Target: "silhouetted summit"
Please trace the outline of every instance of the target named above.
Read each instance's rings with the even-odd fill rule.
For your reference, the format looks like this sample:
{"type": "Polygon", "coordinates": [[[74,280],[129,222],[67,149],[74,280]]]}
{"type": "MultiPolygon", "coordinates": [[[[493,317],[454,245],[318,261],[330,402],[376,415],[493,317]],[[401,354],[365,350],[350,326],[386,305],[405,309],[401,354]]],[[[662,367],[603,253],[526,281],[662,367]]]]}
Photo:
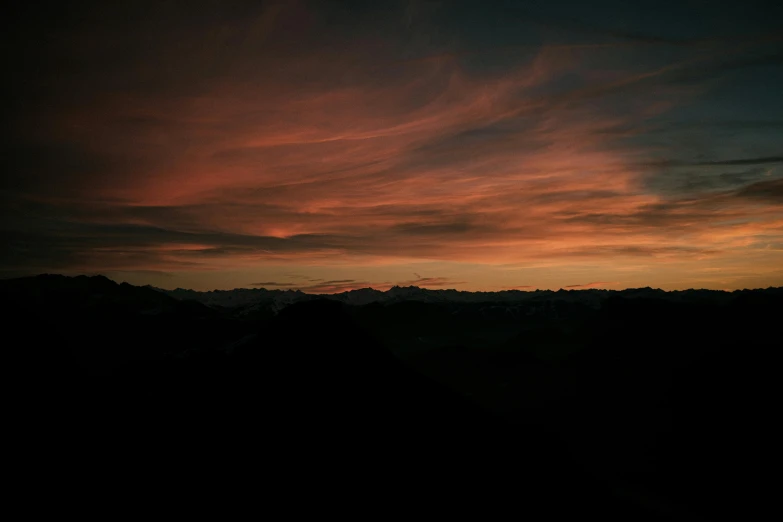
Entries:
{"type": "Polygon", "coordinates": [[[778,323],[783,314],[783,292],[779,289],[734,292],[633,290],[617,292],[579,291],[481,294],[481,299],[411,288],[354,291],[330,296],[260,290],[234,291],[204,304],[203,293],[178,290],[170,292],[115,283],[103,277],[45,276],[0,281],[10,366],[22,378],[26,392],[16,404],[26,442],[36,445],[36,458],[61,471],[77,467],[120,480],[164,465],[171,473],[146,479],[178,483],[224,477],[237,486],[252,469],[269,505],[292,505],[306,500],[345,507],[358,495],[380,506],[412,507],[421,503],[450,510],[509,510],[536,520],[594,515],[617,520],[691,520],[743,514],[774,506],[775,495],[759,463],[776,463],[779,431],[776,427],[780,342],[778,323]],[[216,303],[236,295],[248,297],[235,307],[216,303]],[[272,301],[253,300],[272,293],[272,301]]]}

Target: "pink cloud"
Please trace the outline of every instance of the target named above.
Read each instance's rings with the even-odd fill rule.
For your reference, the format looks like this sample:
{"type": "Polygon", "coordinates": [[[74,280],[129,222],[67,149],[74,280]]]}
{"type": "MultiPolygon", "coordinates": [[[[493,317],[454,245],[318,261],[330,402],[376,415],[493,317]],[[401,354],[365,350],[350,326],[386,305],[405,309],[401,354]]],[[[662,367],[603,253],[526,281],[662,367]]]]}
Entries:
{"type": "MultiPolygon", "coordinates": [[[[636,266],[643,257],[659,263],[698,263],[752,250],[759,241],[783,242],[783,215],[772,184],[754,192],[725,187],[697,197],[668,195],[650,189],[649,180],[662,168],[655,148],[640,141],[650,119],[699,94],[699,89],[661,79],[686,72],[706,58],[697,52],[677,62],[654,67],[597,65],[623,45],[545,45],[502,72],[468,70],[460,52],[433,52],[422,58],[400,60],[386,42],[367,31],[355,48],[338,52],[297,46],[293,34],[304,34],[320,22],[306,8],[277,6],[262,13],[230,56],[215,53],[190,57],[181,67],[183,76],[208,66],[224,72],[190,85],[135,94],[101,89],[84,102],[52,107],[34,131],[43,138],[76,147],[101,168],[69,182],[68,191],[35,193],[27,199],[68,224],[51,246],[61,266],[76,270],[216,271],[276,264],[306,265],[357,262],[365,266],[392,265],[402,259],[500,265],[576,266],[596,259],[613,268],[636,266]],[[257,52],[277,37],[290,44],[285,55],[257,52]],[[600,100],[616,94],[624,96],[619,109],[600,100]],[[580,86],[560,92],[558,84],[577,77],[580,86]],[[639,97],[633,93],[654,81],[659,83],[639,97]],[[362,45],[372,45],[373,53],[362,53],[362,45]]],[[[436,287],[479,283],[418,276],[402,283],[436,287]]],[[[359,288],[368,281],[311,284],[314,293],[359,288]]],[[[157,65],[140,62],[133,74],[155,79],[157,65]]],[[[205,49],[221,49],[221,35],[210,35],[205,49]]],[[[586,288],[620,283],[594,282],[565,288],[586,288]]],[[[376,285],[387,285],[390,277],[378,274],[376,285]]],[[[761,269],[781,260],[767,258],[761,269]]]]}

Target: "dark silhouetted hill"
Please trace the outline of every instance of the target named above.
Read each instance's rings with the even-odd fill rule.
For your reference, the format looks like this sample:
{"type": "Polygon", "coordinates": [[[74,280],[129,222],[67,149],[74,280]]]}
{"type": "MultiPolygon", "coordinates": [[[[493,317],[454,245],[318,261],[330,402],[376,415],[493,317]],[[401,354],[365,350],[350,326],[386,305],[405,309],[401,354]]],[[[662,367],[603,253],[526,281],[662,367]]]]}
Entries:
{"type": "Polygon", "coordinates": [[[45,469],[50,479],[67,485],[74,470],[106,478],[102,487],[138,487],[140,475],[147,490],[188,491],[227,487],[253,491],[268,509],[312,505],[367,514],[433,511],[488,517],[504,511],[539,521],[591,516],[614,520],[711,520],[721,516],[747,516],[775,506],[774,484],[765,477],[778,465],[777,397],[783,292],[779,289],[735,292],[587,291],[531,292],[516,299],[487,293],[479,300],[429,298],[426,290],[397,289],[392,293],[356,291],[344,299],[287,292],[264,304],[255,298],[270,291],[252,290],[239,306],[223,306],[224,296],[210,303],[187,291],[171,293],[113,282],[103,277],[45,276],[0,281],[6,368],[19,382],[12,402],[16,434],[31,448],[31,469],[45,469]]]}

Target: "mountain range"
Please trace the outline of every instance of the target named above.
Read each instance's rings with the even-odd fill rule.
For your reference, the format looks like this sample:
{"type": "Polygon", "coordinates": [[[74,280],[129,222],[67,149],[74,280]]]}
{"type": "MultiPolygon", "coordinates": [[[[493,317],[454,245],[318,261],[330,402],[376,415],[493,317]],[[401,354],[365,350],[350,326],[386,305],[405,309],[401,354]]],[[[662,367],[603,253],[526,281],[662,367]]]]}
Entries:
{"type": "Polygon", "coordinates": [[[199,302],[209,306],[236,309],[246,307],[270,306],[276,310],[297,302],[321,299],[327,299],[358,306],[374,303],[386,304],[407,301],[414,301],[434,303],[537,303],[559,300],[584,303],[597,308],[607,298],[614,296],[626,298],[661,298],[673,301],[687,302],[708,301],[725,303],[736,297],[753,292],[761,292],[777,294],[783,293],[783,288],[772,287],[767,289],[726,291],[717,290],[693,289],[669,292],[648,287],[620,290],[588,289],[570,290],[539,290],[531,291],[509,290],[491,292],[475,291],[460,291],[452,289],[430,289],[413,286],[394,286],[384,292],[370,287],[331,294],[308,294],[299,290],[255,288],[238,288],[231,290],[198,291],[180,288],[169,290],[147,286],[179,300],[199,302]]]}
{"type": "Polygon", "coordinates": [[[17,447],[30,447],[24,474],[43,468],[65,483],[74,469],[97,476],[145,476],[145,486],[167,491],[197,481],[255,489],[270,506],[297,506],[303,501],[357,510],[356,495],[370,500],[378,511],[410,510],[422,505],[488,517],[492,510],[513,512],[540,521],[591,515],[610,520],[714,520],[721,516],[752,517],[777,508],[774,484],[765,478],[779,463],[778,407],[783,289],[667,292],[653,289],[474,293],[416,288],[366,289],[325,296],[285,290],[246,289],[206,292],[139,287],[101,277],[44,275],[0,281],[6,372],[11,385],[9,425],[17,447]],[[170,470],[152,476],[145,469],[170,470]]]}

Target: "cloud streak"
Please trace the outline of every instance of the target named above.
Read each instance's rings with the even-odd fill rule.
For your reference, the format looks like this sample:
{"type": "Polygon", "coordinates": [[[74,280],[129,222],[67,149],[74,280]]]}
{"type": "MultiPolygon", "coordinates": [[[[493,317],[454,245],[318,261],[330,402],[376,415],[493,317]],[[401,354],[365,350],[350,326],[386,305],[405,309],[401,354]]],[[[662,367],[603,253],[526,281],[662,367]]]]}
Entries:
{"type": "Polygon", "coordinates": [[[369,288],[386,291],[395,286],[403,287],[414,286],[422,288],[447,288],[459,287],[467,282],[453,280],[447,277],[422,277],[415,273],[416,279],[397,281],[373,281],[348,279],[311,281],[309,285],[295,282],[276,282],[276,281],[253,283],[249,286],[299,290],[306,293],[317,294],[329,294],[369,288]]]}
{"type": "Polygon", "coordinates": [[[584,284],[579,284],[567,285],[562,288],[567,289],[574,289],[595,288],[604,288],[610,286],[614,286],[620,283],[614,282],[602,282],[592,282],[584,284]]]}
{"type": "MultiPolygon", "coordinates": [[[[390,268],[415,260],[488,267],[527,266],[577,267],[598,263],[611,273],[654,261],[679,266],[683,274],[705,260],[718,265],[737,255],[754,256],[759,245],[783,241],[780,187],[782,155],[772,139],[717,147],[699,138],[680,139],[682,129],[719,129],[721,119],[701,128],[704,114],[719,114],[725,105],[709,105],[710,93],[761,67],[779,67],[780,42],[762,30],[762,37],[661,35],[659,28],[603,28],[569,17],[538,16],[526,34],[547,34],[546,39],[518,36],[479,47],[466,30],[464,6],[412,19],[403,12],[379,18],[374,10],[349,12],[329,3],[300,2],[234,10],[213,6],[187,22],[169,7],[160,7],[156,20],[134,7],[78,17],[53,29],[52,42],[31,43],[19,31],[14,40],[44,63],[39,74],[24,76],[27,88],[14,84],[21,101],[3,152],[1,263],[8,270],[215,272],[285,265],[302,275],[304,286],[268,274],[259,286],[335,292],[371,284],[481,287],[490,283],[475,274],[401,280],[390,268]],[[330,266],[378,267],[374,277],[346,279],[312,268],[330,266]]],[[[501,15],[491,11],[475,23],[503,28],[501,15]]],[[[724,121],[758,121],[751,108],[724,121]]],[[[759,137],[777,132],[776,126],[756,126],[759,137]]],[[[758,268],[767,271],[778,260],[766,256],[758,268]]],[[[783,116],[770,107],[764,117],[780,122],[783,116]]],[[[584,276],[588,279],[621,279],[608,273],[584,276]]]]}

